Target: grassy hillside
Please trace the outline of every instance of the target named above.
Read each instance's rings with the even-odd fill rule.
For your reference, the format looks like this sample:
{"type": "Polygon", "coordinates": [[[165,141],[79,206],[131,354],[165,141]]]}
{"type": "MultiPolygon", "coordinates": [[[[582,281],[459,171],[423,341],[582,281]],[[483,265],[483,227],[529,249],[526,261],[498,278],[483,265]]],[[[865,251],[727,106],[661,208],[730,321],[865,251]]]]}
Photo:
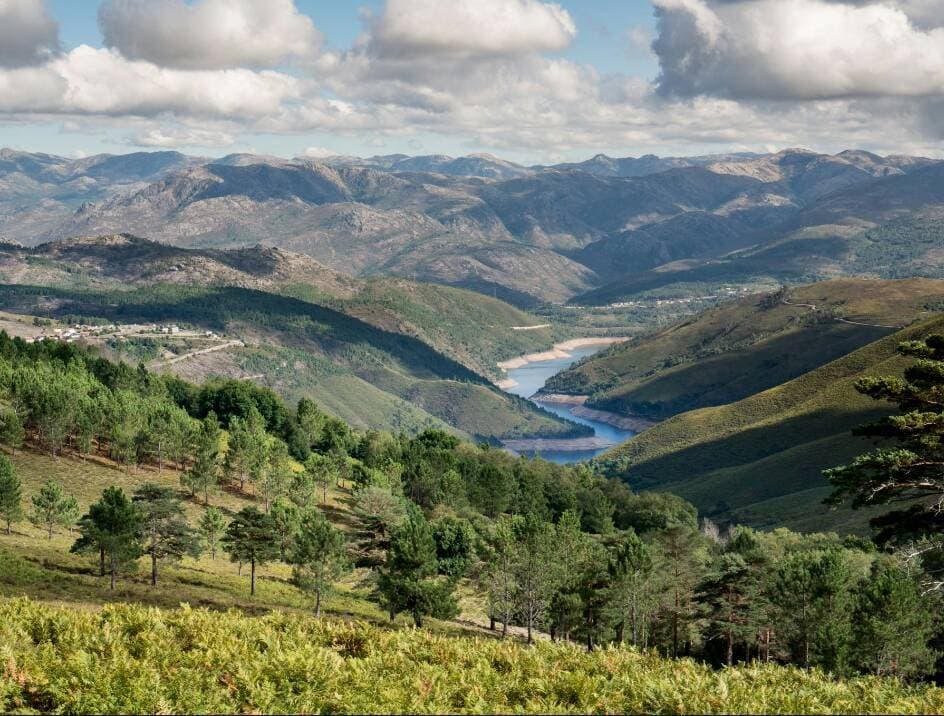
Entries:
{"type": "Polygon", "coordinates": [[[853,513],[846,508],[828,509],[820,503],[830,489],[820,471],[843,462],[868,448],[869,441],[849,435],[853,427],[888,413],[891,407],[857,394],[853,386],[858,377],[900,373],[906,362],[896,352],[897,343],[944,330],[944,318],[937,317],[890,335],[786,383],[728,405],[697,410],[675,416],[597,459],[603,471],[626,479],[634,488],[668,490],[689,500],[707,515],[763,527],[781,525],[807,530],[862,528],[869,514],[862,512],[853,513]]]}
{"type": "Polygon", "coordinates": [[[175,322],[214,331],[242,341],[250,349],[252,358],[243,358],[244,348],[235,345],[226,350],[228,358],[214,352],[174,363],[171,368],[197,380],[212,375],[233,375],[232,366],[237,365],[236,377],[249,377],[279,388],[285,396],[307,395],[319,401],[317,375],[348,375],[346,383],[327,391],[326,403],[347,402],[347,417],[359,425],[412,430],[442,421],[479,440],[530,435],[573,437],[586,435],[590,429],[561,420],[526,401],[497,390],[482,376],[415,337],[383,329],[332,308],[294,298],[238,287],[189,287],[159,284],[138,289],[119,291],[97,291],[20,286],[0,286],[0,299],[8,310],[54,317],[73,316],[94,317],[120,323],[175,322]],[[372,385],[372,390],[355,383],[359,389],[349,402],[344,392],[354,378],[372,385]],[[412,403],[414,408],[404,410],[401,401],[412,403]],[[398,407],[403,419],[393,419],[398,407]],[[315,377],[307,369],[315,367],[315,377]],[[386,413],[391,420],[380,420],[386,413]]]}
{"type": "Polygon", "coordinates": [[[417,338],[480,375],[498,379],[496,363],[509,357],[545,349],[564,334],[560,328],[521,331],[514,328],[548,323],[495,298],[471,291],[392,278],[356,279],[328,268],[307,256],[264,246],[225,250],[180,248],[124,234],[55,241],[30,249],[10,245],[0,246],[0,274],[4,283],[88,290],[117,290],[161,284],[196,286],[234,286],[290,296],[344,313],[381,330],[417,338]]]}
{"type": "MultiPolygon", "coordinates": [[[[311,606],[299,591],[289,584],[290,568],[280,562],[263,567],[255,598],[249,598],[247,575],[239,576],[236,567],[221,553],[213,560],[208,553],[196,560],[189,558],[178,564],[164,566],[158,587],[151,587],[145,569],[138,574],[120,579],[114,592],[98,575],[94,558],[70,554],[69,549],[77,536],[61,529],[49,540],[43,530],[24,522],[15,525],[13,535],[0,538],[0,595],[7,597],[22,596],[84,608],[111,602],[131,601],[151,606],[173,607],[183,602],[220,609],[237,608],[256,613],[277,609],[306,612],[311,606]]],[[[179,489],[179,473],[166,468],[160,473],[152,467],[139,468],[129,473],[102,458],[91,458],[86,461],[67,457],[56,459],[35,452],[18,451],[12,462],[23,484],[24,498],[27,502],[46,480],[53,479],[62,483],[67,493],[75,495],[83,514],[108,486],[117,485],[129,493],[146,480],[179,489]]],[[[381,620],[382,615],[376,605],[367,599],[370,587],[359,582],[360,575],[356,572],[329,598],[327,610],[338,615],[355,615],[360,618],[381,620]]],[[[337,526],[350,531],[356,523],[347,502],[350,497],[343,491],[333,488],[329,495],[329,513],[337,526]]],[[[227,491],[211,497],[211,504],[230,514],[253,502],[251,498],[227,491]]],[[[204,510],[202,505],[187,499],[186,506],[188,520],[195,524],[204,510]]]]}
{"type": "Polygon", "coordinates": [[[660,421],[687,410],[729,403],[787,381],[895,331],[892,326],[905,325],[922,316],[944,297],[944,281],[921,279],[898,281],[842,279],[793,288],[785,294],[756,295],[707,311],[661,331],[613,347],[554,377],[547,386],[550,392],[591,395],[589,406],[606,410],[660,421]]]}
{"type": "Polygon", "coordinates": [[[931,687],[906,687],[893,680],[868,677],[839,681],[814,671],[768,665],[718,670],[689,661],[674,662],[628,649],[608,649],[587,654],[561,644],[541,644],[533,648],[492,640],[443,636],[421,631],[393,631],[359,623],[351,624],[277,614],[261,617],[186,608],[164,611],[121,605],[93,613],[59,609],[22,600],[0,603],[0,648],[8,666],[0,675],[0,710],[88,712],[420,713],[586,713],[590,712],[659,713],[932,713],[944,710],[944,691],[931,687]]]}

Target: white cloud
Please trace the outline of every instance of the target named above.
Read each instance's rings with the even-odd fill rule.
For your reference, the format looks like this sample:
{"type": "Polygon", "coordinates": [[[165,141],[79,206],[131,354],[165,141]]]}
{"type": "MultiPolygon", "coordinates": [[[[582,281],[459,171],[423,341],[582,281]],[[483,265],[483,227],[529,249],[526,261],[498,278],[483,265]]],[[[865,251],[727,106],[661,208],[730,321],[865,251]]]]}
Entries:
{"type": "Polygon", "coordinates": [[[191,5],[179,0],[106,0],[99,9],[99,21],[106,46],[116,49],[128,58],[146,60],[162,66],[190,69],[219,69],[244,66],[257,67],[275,67],[288,58],[309,58],[317,54],[322,38],[309,17],[300,13],[292,0],[199,0],[191,5]]]}
{"type": "Polygon", "coordinates": [[[395,56],[414,56],[418,54],[455,55],[511,55],[523,53],[564,50],[576,36],[576,27],[570,15],[559,4],[527,0],[388,0],[381,14],[370,21],[372,49],[379,54],[395,56]]]}
{"type": "Polygon", "coordinates": [[[235,136],[225,131],[220,131],[187,127],[161,126],[143,130],[128,136],[126,142],[133,146],[166,149],[174,149],[184,147],[229,147],[236,143],[235,136]]]}
{"type": "Polygon", "coordinates": [[[944,93],[944,28],[923,29],[916,26],[903,8],[887,3],[852,3],[821,0],[743,0],[739,2],[712,0],[654,0],[659,20],[659,34],[653,46],[661,65],[660,88],[664,93],[685,96],[708,94],[744,99],[774,99],[807,100],[850,97],[919,96],[944,93]]]}
{"type": "Polygon", "coordinates": [[[43,0],[0,0],[0,66],[15,67],[38,64],[58,48],[58,25],[48,14],[43,0]]]}
{"type": "Polygon", "coordinates": [[[337,156],[338,152],[324,147],[316,146],[307,147],[304,153],[304,156],[309,158],[316,159],[337,156]]]}
{"type": "Polygon", "coordinates": [[[145,116],[163,113],[173,113],[185,116],[205,116],[235,118],[254,118],[277,112],[284,101],[298,95],[300,81],[287,75],[271,71],[257,72],[246,69],[234,69],[214,71],[187,71],[163,68],[149,62],[128,60],[113,50],[91,48],[83,45],[49,64],[49,68],[65,80],[67,87],[63,96],[60,111],[84,114],[132,115],[145,116]]]}

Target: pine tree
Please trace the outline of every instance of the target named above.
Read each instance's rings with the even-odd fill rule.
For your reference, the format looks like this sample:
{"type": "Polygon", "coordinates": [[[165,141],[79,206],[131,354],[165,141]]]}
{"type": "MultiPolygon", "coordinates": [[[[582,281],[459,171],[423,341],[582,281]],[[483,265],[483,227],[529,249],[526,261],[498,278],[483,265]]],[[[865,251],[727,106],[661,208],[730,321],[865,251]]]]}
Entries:
{"type": "Polygon", "coordinates": [[[204,545],[210,552],[211,558],[215,560],[220,542],[226,528],[226,521],[222,511],[214,507],[208,507],[204,512],[199,521],[198,526],[198,531],[204,545]]]}
{"type": "Polygon", "coordinates": [[[348,565],[344,535],[332,526],[319,511],[312,509],[303,514],[298,524],[287,560],[293,565],[293,583],[301,589],[315,593],[315,616],[320,618],[322,599],[324,594],[338,578],[344,574],[348,565]]]}
{"type": "Polygon", "coordinates": [[[161,561],[176,561],[187,555],[197,557],[200,552],[199,543],[195,533],[185,520],[183,507],[172,489],[152,483],[145,483],[135,491],[132,500],[139,510],[144,551],[151,559],[151,584],[156,587],[158,579],[158,566],[161,561]]]}
{"type": "Polygon", "coordinates": [[[80,537],[73,545],[71,551],[78,553],[99,551],[101,572],[103,572],[107,558],[111,589],[115,588],[117,575],[140,557],[143,552],[141,545],[141,515],[137,507],[119,487],[109,487],[104,490],[99,501],[90,506],[88,513],[82,517],[79,523],[80,537]]]}
{"type": "Polygon", "coordinates": [[[528,515],[513,522],[516,542],[515,577],[517,588],[517,608],[523,619],[527,630],[527,644],[533,643],[533,632],[543,618],[549,607],[559,584],[559,569],[555,560],[557,553],[554,540],[555,535],[554,526],[533,515],[528,515]]]}
{"type": "Polygon", "coordinates": [[[11,409],[0,414],[0,441],[10,447],[13,455],[15,456],[16,450],[22,446],[25,438],[25,430],[21,419],[17,413],[11,409]]]}
{"type": "Polygon", "coordinates": [[[74,497],[66,495],[61,484],[53,480],[48,480],[32,498],[31,502],[33,507],[30,519],[34,524],[43,528],[47,531],[48,539],[52,539],[54,528],[59,525],[69,527],[74,524],[78,515],[78,505],[74,497]]]}
{"type": "Polygon", "coordinates": [[[0,455],[0,518],[6,523],[6,534],[11,535],[11,524],[21,519],[23,515],[22,504],[22,488],[20,480],[16,475],[11,461],[5,455],[0,455]]]}
{"type": "Polygon", "coordinates": [[[743,643],[749,643],[756,637],[759,626],[756,609],[759,602],[759,587],[748,564],[742,555],[735,553],[720,554],[711,566],[709,574],[699,587],[699,598],[706,609],[708,621],[708,639],[722,639],[724,646],[724,662],[729,666],[733,665],[735,645],[743,643]]]}
{"type": "Polygon", "coordinates": [[[279,559],[284,561],[291,542],[299,528],[303,512],[292,502],[279,498],[274,502],[269,513],[272,518],[277,534],[279,545],[279,559]]]}
{"type": "Polygon", "coordinates": [[[209,505],[209,495],[219,479],[221,430],[215,414],[211,411],[201,423],[196,437],[193,464],[189,470],[181,475],[181,483],[191,489],[191,493],[194,497],[199,492],[203,493],[205,505],[209,505]]]}
{"type": "Polygon", "coordinates": [[[911,507],[886,513],[876,523],[881,529],[879,540],[885,542],[938,534],[944,531],[944,335],[931,335],[923,341],[904,342],[899,347],[899,353],[918,359],[904,372],[904,379],[891,377],[864,378],[855,385],[858,391],[875,399],[897,403],[901,413],[857,429],[856,434],[897,442],[897,446],[882,447],[857,457],[851,464],[827,470],[825,474],[835,488],[828,501],[834,504],[850,497],[853,508],[912,500],[911,507]],[[912,498],[921,499],[916,505],[912,498]]]}
{"type": "Polygon", "coordinates": [[[623,643],[628,628],[630,643],[634,646],[647,646],[649,625],[657,606],[657,598],[652,579],[653,562],[650,547],[630,528],[611,549],[609,560],[610,582],[610,603],[616,626],[616,641],[623,643]]]}
{"type": "Polygon", "coordinates": [[[279,552],[278,538],[275,525],[270,516],[261,512],[256,507],[246,507],[234,516],[221,540],[224,548],[230,555],[232,561],[242,563],[249,562],[251,569],[250,594],[255,595],[256,568],[278,558],[279,552]]]}
{"type": "Polygon", "coordinates": [[[656,536],[658,567],[664,581],[661,610],[668,627],[667,641],[672,645],[667,652],[675,659],[680,655],[682,647],[691,643],[697,609],[695,601],[696,587],[704,572],[705,555],[703,539],[696,529],[688,525],[676,524],[659,531],[656,536]]]}
{"type": "Polygon", "coordinates": [[[435,542],[431,528],[420,510],[414,506],[410,506],[407,518],[393,533],[385,567],[381,570],[379,584],[382,601],[392,617],[398,612],[407,612],[411,614],[417,627],[422,626],[423,617],[450,618],[459,611],[453,595],[454,581],[437,575],[438,567],[435,542]]]}
{"type": "Polygon", "coordinates": [[[927,600],[922,594],[914,577],[896,565],[879,564],[860,592],[854,618],[855,660],[859,667],[880,676],[894,676],[900,678],[916,678],[932,673],[938,653],[929,648],[928,644],[935,634],[934,618],[927,600]]]}

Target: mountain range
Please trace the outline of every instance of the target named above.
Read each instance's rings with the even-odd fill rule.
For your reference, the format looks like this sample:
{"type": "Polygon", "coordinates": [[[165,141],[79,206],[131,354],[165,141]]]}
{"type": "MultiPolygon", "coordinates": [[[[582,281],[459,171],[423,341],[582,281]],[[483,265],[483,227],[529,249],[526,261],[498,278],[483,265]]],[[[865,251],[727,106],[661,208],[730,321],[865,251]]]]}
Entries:
{"type": "Polygon", "coordinates": [[[688,158],[613,158],[599,155],[585,162],[526,167],[483,154],[457,158],[438,156],[333,157],[284,159],[243,154],[211,159],[161,152],[72,159],[0,149],[0,236],[29,246],[61,238],[128,232],[182,247],[235,248],[263,244],[311,256],[326,267],[354,276],[389,275],[473,289],[527,307],[546,302],[596,304],[755,281],[798,282],[848,275],[891,277],[903,271],[935,278],[944,272],[936,220],[944,211],[944,163],[919,157],[887,156],[849,150],[832,156],[794,148],[768,155],[738,154],[688,158]]]}

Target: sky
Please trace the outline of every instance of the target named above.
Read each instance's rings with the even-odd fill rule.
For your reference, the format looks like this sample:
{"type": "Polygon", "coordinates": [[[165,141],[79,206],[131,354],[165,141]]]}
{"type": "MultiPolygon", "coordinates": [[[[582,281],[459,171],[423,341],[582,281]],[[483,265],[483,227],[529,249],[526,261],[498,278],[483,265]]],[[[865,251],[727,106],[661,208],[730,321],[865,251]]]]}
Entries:
{"type": "Polygon", "coordinates": [[[855,147],[879,152],[944,156],[944,0],[421,0],[0,0],[0,146],[72,156],[167,149],[208,156],[245,152],[292,156],[489,153],[526,164],[578,160],[593,156],[686,155],[805,147],[829,153],[855,147]]]}

